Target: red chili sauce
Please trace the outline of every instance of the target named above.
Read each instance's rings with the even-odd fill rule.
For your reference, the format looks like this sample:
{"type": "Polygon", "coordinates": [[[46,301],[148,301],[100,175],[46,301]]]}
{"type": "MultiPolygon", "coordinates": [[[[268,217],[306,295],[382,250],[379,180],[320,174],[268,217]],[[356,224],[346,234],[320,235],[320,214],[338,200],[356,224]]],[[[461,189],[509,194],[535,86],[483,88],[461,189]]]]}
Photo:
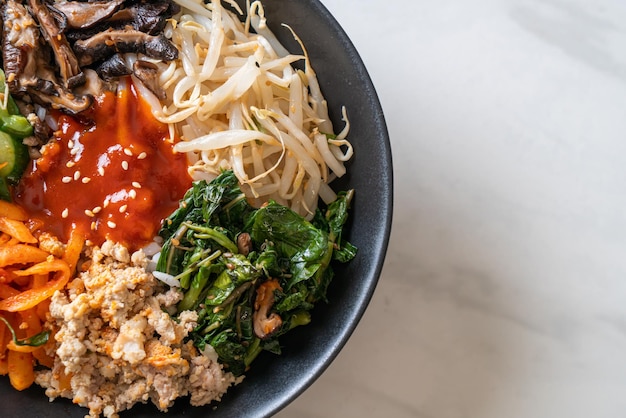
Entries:
{"type": "Polygon", "coordinates": [[[162,220],[178,207],[179,201],[191,184],[185,155],[174,153],[167,126],[154,119],[148,106],[129,81],[129,88],[116,93],[109,92],[95,100],[93,109],[78,117],[61,115],[58,120],[58,130],[43,151],[41,158],[34,160],[22,179],[16,191],[16,202],[26,208],[32,217],[42,219],[45,223],[44,229],[66,242],[72,229],[76,228],[95,244],[100,245],[107,238],[121,243],[134,250],[148,244],[158,232],[162,220]]]}

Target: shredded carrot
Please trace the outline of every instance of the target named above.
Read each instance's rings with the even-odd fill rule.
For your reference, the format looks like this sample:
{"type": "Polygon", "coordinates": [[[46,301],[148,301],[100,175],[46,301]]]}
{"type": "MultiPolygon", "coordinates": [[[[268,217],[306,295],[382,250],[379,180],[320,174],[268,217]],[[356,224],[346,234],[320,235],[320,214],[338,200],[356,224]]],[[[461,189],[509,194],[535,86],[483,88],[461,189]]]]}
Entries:
{"type": "MultiPolygon", "coordinates": [[[[18,342],[28,338],[35,337],[42,332],[55,332],[47,329],[46,321],[49,316],[50,299],[53,294],[67,285],[73,275],[85,243],[85,236],[73,230],[62,257],[58,257],[39,247],[40,229],[43,224],[40,220],[30,219],[22,208],[12,203],[0,201],[0,316],[10,324],[15,336],[4,322],[0,320],[0,375],[8,375],[12,386],[18,390],[27,389],[34,381],[34,367],[38,364],[42,366],[52,368],[55,360],[49,354],[54,352],[55,342],[53,335],[48,335],[48,340],[43,345],[35,346],[18,342]]],[[[69,387],[71,376],[66,376],[63,384],[69,387]]]]}
{"type": "Polygon", "coordinates": [[[68,264],[62,260],[55,259],[55,260],[41,262],[25,270],[14,271],[14,275],[25,276],[52,272],[56,272],[53,280],[48,282],[45,286],[39,288],[26,290],[16,295],[0,301],[0,310],[5,310],[13,312],[20,311],[34,307],[39,303],[52,296],[56,290],[62,289],[68,282],[70,278],[70,272],[68,264]]]}
{"type": "Polygon", "coordinates": [[[45,274],[35,274],[37,275],[33,275],[32,286],[34,289],[42,287],[48,282],[48,276],[45,274]]]}
{"type": "Polygon", "coordinates": [[[12,287],[11,286],[0,283],[0,299],[5,299],[17,296],[20,292],[12,287]]]}
{"type": "MultiPolygon", "coordinates": [[[[38,363],[46,367],[51,368],[53,367],[54,363],[54,359],[47,354],[46,350],[46,346],[40,346],[42,347],[37,347],[37,349],[32,352],[33,357],[38,361],[38,363]]],[[[54,343],[53,339],[49,341],[51,341],[54,343]]]]}
{"type": "Polygon", "coordinates": [[[42,322],[46,322],[49,311],[50,303],[50,299],[47,299],[38,304],[35,308],[38,316],[42,322]]]}
{"type": "Polygon", "coordinates": [[[9,349],[8,358],[8,372],[11,384],[16,390],[23,390],[29,387],[34,381],[34,377],[33,358],[31,353],[26,353],[10,350],[9,349]]]}
{"type": "MultiPolygon", "coordinates": [[[[4,330],[2,334],[2,339],[0,339],[0,359],[5,358],[6,358],[7,345],[11,339],[11,334],[8,328],[4,322],[1,322],[2,328],[4,330]]],[[[12,322],[10,320],[13,314],[8,313],[10,314],[6,315],[2,315],[10,322],[12,322]]]]}
{"type": "Polygon", "coordinates": [[[47,259],[49,255],[47,252],[37,247],[25,244],[13,244],[7,243],[7,245],[0,247],[0,267],[4,267],[9,265],[16,264],[36,263],[41,262],[47,259]]]}
{"type": "Polygon", "coordinates": [[[51,368],[54,366],[54,361],[53,357],[50,357],[45,351],[43,347],[38,347],[38,349],[32,352],[33,357],[37,360],[38,363],[46,367],[51,368]]]}
{"type": "Polygon", "coordinates": [[[31,337],[41,332],[42,330],[42,326],[38,316],[34,307],[20,312],[20,316],[23,324],[25,324],[25,331],[26,337],[31,337]]]}
{"type": "Polygon", "coordinates": [[[28,219],[28,215],[26,211],[21,207],[13,203],[2,200],[0,200],[0,216],[20,221],[25,221],[28,219]]]}
{"type": "Polygon", "coordinates": [[[10,240],[13,238],[9,235],[4,233],[0,233],[0,245],[4,245],[5,244],[10,240]]]}
{"type": "Polygon", "coordinates": [[[63,260],[69,265],[70,273],[74,275],[76,266],[85,243],[85,237],[78,229],[74,228],[71,232],[67,246],[65,252],[63,256],[63,260]]]}
{"type": "Polygon", "coordinates": [[[15,351],[25,353],[31,353],[38,349],[39,347],[32,346],[28,345],[17,345],[12,339],[7,345],[7,349],[11,351],[15,351]]]}
{"type": "Polygon", "coordinates": [[[37,243],[37,239],[33,236],[27,226],[23,222],[7,218],[7,217],[0,216],[0,231],[5,233],[19,240],[20,242],[33,244],[37,243]]]}

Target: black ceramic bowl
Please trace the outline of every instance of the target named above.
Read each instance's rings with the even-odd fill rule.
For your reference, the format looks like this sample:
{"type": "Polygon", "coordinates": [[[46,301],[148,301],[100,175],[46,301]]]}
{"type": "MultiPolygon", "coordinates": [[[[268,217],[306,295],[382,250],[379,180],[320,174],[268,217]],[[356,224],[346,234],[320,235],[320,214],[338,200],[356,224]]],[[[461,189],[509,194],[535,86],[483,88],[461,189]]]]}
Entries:
{"type": "MultiPolygon", "coordinates": [[[[336,269],[336,275],[328,291],[329,304],[320,303],[312,312],[312,321],[309,325],[295,329],[282,340],[283,354],[279,356],[263,353],[255,362],[243,383],[231,389],[218,404],[198,408],[189,406],[187,400],[181,399],[165,414],[161,414],[151,405],[140,405],[122,414],[122,417],[252,417],[265,417],[275,414],[293,400],[315,381],[338,354],[356,327],[372,296],[381,272],[390,232],[392,212],[392,166],[389,139],[379,100],[364,65],[350,40],[329,12],[316,0],[264,0],[264,4],[269,26],[288,49],[296,53],[300,51],[291,34],[281,23],[289,24],[304,42],[330,108],[334,126],[341,129],[341,106],[346,106],[351,124],[349,138],[355,149],[355,154],[348,167],[348,174],[332,184],[335,190],[354,188],[356,192],[352,207],[348,239],[360,249],[356,258],[346,265],[336,269]]],[[[0,394],[2,401],[0,416],[11,417],[83,417],[88,410],[74,405],[68,400],[62,399],[49,403],[41,388],[34,386],[21,393],[11,388],[6,376],[0,380],[0,394]]]]}

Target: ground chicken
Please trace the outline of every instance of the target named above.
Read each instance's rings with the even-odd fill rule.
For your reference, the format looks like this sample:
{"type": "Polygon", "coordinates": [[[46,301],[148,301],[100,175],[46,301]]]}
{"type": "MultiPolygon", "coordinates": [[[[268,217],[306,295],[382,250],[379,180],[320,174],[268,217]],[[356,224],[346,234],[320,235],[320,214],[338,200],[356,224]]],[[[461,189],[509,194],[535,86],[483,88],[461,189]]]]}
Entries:
{"type": "Polygon", "coordinates": [[[58,258],[62,258],[65,252],[66,245],[64,244],[51,234],[43,232],[39,237],[39,248],[53,255],[58,258]]]}
{"type": "Polygon", "coordinates": [[[62,397],[72,399],[74,403],[89,408],[89,417],[117,417],[119,412],[131,408],[135,403],[152,401],[161,411],[166,411],[178,397],[189,395],[191,404],[197,406],[219,400],[231,385],[241,380],[224,371],[214,356],[199,353],[191,342],[184,343],[184,339],[195,324],[198,315],[193,311],[182,312],[177,323],[165,312],[180,300],[180,293],[174,289],[165,292],[157,280],[146,270],[147,260],[142,251],[130,255],[123,246],[108,241],[99,248],[95,247],[89,253],[91,260],[85,264],[88,268],[73,281],[66,292],[58,292],[51,298],[50,313],[57,331],[55,337],[57,342],[55,363],[52,370],[38,372],[35,382],[46,388],[46,394],[51,399],[62,397]]]}

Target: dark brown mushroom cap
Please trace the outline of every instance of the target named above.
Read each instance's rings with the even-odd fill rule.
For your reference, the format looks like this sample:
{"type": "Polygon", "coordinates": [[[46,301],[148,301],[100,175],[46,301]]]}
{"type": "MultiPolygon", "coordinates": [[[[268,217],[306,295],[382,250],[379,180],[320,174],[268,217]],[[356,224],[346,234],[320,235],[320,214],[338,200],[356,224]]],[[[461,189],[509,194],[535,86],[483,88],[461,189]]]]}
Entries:
{"type": "Polygon", "coordinates": [[[131,69],[127,66],[126,62],[122,56],[118,52],[99,64],[95,69],[98,75],[104,80],[111,80],[121,76],[128,75],[132,73],[131,69]]]}
{"type": "Polygon", "coordinates": [[[112,0],[84,2],[61,0],[48,5],[48,7],[64,15],[66,26],[73,29],[84,29],[93,26],[99,22],[112,16],[124,2],[124,0],[112,0]]]}
{"type": "Polygon", "coordinates": [[[122,9],[118,11],[107,20],[114,27],[116,25],[131,26],[132,28],[152,35],[156,34],[162,30],[166,24],[166,20],[178,12],[177,5],[171,1],[167,0],[161,0],[149,2],[138,2],[122,9]]]}
{"type": "Polygon", "coordinates": [[[158,0],[150,2],[143,1],[127,4],[120,8],[110,16],[98,22],[94,25],[88,28],[74,29],[69,27],[66,32],[67,38],[72,42],[88,39],[108,29],[119,30],[123,30],[129,28],[152,35],[160,34],[166,25],[167,19],[171,18],[179,10],[179,6],[175,3],[169,0],[158,0]]]}
{"type": "Polygon", "coordinates": [[[164,35],[154,36],[132,29],[116,30],[110,29],[99,33],[87,40],[79,40],[74,43],[74,50],[78,57],[80,65],[86,66],[98,61],[105,59],[119,52],[124,53],[129,52],[142,53],[151,58],[159,59],[169,61],[178,58],[178,50],[164,35]]]}
{"type": "Polygon", "coordinates": [[[275,312],[269,313],[274,303],[274,291],[282,289],[277,279],[269,279],[258,286],[254,305],[253,322],[253,327],[255,335],[261,339],[266,339],[282,327],[282,318],[275,312]]]}
{"type": "Polygon", "coordinates": [[[158,98],[162,100],[166,98],[166,94],[159,84],[158,79],[158,69],[157,65],[151,62],[143,60],[136,60],[133,65],[133,74],[158,98]]]}

